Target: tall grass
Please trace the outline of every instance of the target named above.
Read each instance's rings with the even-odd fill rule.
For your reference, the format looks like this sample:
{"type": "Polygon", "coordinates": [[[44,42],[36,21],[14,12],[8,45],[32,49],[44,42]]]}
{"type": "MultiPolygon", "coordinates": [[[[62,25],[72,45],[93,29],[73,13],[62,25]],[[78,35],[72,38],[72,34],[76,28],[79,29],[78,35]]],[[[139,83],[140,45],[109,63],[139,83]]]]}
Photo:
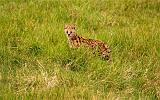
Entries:
{"type": "Polygon", "coordinates": [[[102,99],[141,99],[156,100],[160,99],[160,0],[80,0],[47,0],[49,1],[41,0],[1,0],[0,3],[0,98],[3,99],[93,99],[97,100],[102,99]],[[67,43],[67,39],[63,31],[64,23],[74,23],[77,27],[77,33],[82,36],[94,39],[98,39],[107,43],[112,48],[112,63],[108,63],[97,56],[93,55],[91,51],[86,48],[70,49],[67,43]]]}

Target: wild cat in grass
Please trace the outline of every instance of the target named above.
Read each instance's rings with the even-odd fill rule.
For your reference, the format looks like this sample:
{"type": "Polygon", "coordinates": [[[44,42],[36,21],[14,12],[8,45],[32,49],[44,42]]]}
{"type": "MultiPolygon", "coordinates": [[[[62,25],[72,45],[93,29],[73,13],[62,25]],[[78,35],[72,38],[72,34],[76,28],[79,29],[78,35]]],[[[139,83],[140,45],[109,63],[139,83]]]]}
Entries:
{"type": "Polygon", "coordinates": [[[68,41],[70,48],[78,48],[82,45],[89,47],[95,49],[93,48],[97,49],[98,47],[98,51],[100,55],[101,55],[103,59],[110,60],[110,56],[111,50],[108,45],[103,42],[99,40],[90,39],[82,37],[76,34],[76,32],[75,25],[71,24],[65,24],[64,29],[66,35],[68,39],[68,41]]]}

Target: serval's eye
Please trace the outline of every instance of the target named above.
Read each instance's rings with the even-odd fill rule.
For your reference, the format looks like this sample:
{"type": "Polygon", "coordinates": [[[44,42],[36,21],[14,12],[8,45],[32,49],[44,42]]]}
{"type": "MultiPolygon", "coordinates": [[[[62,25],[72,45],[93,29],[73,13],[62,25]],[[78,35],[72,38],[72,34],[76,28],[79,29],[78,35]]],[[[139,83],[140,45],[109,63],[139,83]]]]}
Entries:
{"type": "Polygon", "coordinates": [[[73,31],[69,32],[72,33],[72,32],[73,31]]]}
{"type": "Polygon", "coordinates": [[[68,34],[68,30],[66,33],[68,34]]]}

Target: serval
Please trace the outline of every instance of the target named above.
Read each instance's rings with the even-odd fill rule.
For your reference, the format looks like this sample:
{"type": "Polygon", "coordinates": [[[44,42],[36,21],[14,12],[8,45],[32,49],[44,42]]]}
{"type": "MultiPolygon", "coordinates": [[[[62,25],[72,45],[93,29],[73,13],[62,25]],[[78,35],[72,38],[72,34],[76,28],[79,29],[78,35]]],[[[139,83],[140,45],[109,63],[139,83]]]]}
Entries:
{"type": "Polygon", "coordinates": [[[103,58],[107,60],[110,60],[110,56],[111,50],[108,45],[107,45],[103,42],[99,40],[89,39],[82,37],[76,34],[76,32],[75,25],[71,24],[66,24],[64,28],[65,33],[68,39],[69,44],[70,48],[77,48],[81,46],[82,45],[84,45],[88,47],[94,48],[98,48],[98,51],[99,53],[102,57],[103,58]]]}

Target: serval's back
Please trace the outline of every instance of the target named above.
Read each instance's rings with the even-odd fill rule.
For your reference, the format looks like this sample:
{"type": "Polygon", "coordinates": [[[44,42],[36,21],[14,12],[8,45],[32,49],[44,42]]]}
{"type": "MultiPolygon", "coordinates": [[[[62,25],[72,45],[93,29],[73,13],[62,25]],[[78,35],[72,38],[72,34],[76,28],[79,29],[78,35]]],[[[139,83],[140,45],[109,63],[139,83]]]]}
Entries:
{"type": "Polygon", "coordinates": [[[103,42],[99,40],[89,39],[79,36],[76,34],[75,25],[71,24],[66,24],[64,28],[65,33],[68,39],[69,44],[70,48],[77,48],[81,46],[82,45],[83,45],[93,48],[97,48],[98,46],[98,51],[100,52],[101,56],[107,60],[111,59],[110,58],[110,53],[111,51],[108,45],[107,45],[103,42]]]}

